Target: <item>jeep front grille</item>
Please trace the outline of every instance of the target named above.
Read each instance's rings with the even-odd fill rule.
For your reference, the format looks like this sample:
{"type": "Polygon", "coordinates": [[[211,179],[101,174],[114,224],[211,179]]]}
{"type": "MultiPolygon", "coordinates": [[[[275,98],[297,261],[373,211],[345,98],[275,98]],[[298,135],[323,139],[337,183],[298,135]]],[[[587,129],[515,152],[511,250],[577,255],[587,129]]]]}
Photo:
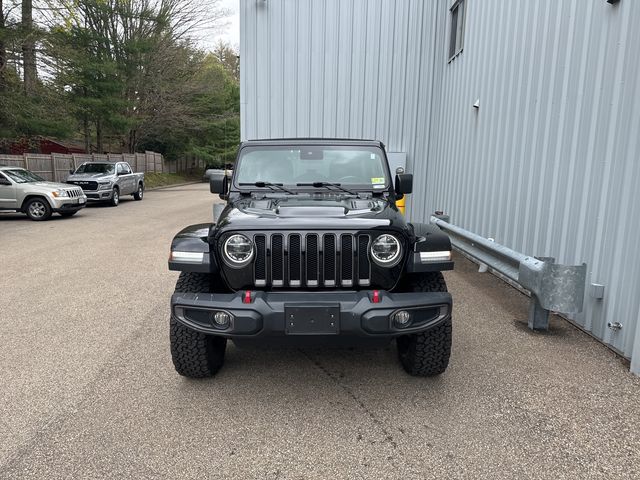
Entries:
{"type": "Polygon", "coordinates": [[[254,235],[256,252],[254,266],[254,282],[257,287],[271,286],[276,287],[309,288],[322,287],[338,287],[347,288],[356,286],[369,286],[371,279],[371,269],[368,250],[371,236],[364,234],[340,233],[279,233],[254,235]]]}

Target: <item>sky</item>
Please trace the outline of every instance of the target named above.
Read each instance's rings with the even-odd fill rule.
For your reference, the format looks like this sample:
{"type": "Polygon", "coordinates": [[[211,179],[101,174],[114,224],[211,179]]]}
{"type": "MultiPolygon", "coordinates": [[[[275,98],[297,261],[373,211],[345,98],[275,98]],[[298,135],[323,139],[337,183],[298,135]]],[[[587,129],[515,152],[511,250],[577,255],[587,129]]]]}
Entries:
{"type": "Polygon", "coordinates": [[[214,44],[220,39],[228,42],[234,46],[239,47],[240,39],[240,33],[239,0],[221,0],[220,6],[231,11],[231,16],[226,19],[228,25],[213,36],[212,41],[207,41],[205,46],[209,47],[214,44]]]}

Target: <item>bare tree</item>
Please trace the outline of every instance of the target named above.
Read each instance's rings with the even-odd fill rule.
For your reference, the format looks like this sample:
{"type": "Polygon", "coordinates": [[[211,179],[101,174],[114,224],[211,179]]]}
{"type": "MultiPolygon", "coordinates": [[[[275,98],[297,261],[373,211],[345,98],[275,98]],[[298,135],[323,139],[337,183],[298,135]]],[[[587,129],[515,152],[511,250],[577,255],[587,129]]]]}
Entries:
{"type": "MultiPolygon", "coordinates": [[[[86,147],[101,151],[111,143],[133,152],[144,147],[159,130],[159,124],[186,143],[190,142],[185,132],[203,131],[201,116],[210,117],[226,93],[212,93],[219,79],[201,83],[197,78],[207,55],[196,47],[198,38],[208,37],[223,25],[228,12],[221,8],[221,0],[37,0],[0,0],[0,30],[4,23],[6,36],[0,31],[0,48],[4,44],[6,54],[0,49],[0,90],[5,83],[10,96],[2,95],[0,109],[0,123],[9,123],[2,119],[12,112],[24,112],[24,119],[40,119],[44,117],[33,112],[51,111],[53,119],[59,113],[40,97],[46,93],[61,100],[65,113],[77,120],[78,133],[82,132],[86,147]],[[202,96],[214,98],[198,116],[193,113],[193,102],[202,96]],[[13,102],[30,108],[8,108],[7,98],[13,102]],[[24,77],[23,86],[13,81],[14,73],[24,77]],[[27,96],[22,99],[20,87],[27,96]]],[[[232,71],[235,53],[224,52],[232,71]]],[[[229,79],[220,67],[220,79],[229,79]]],[[[40,129],[39,123],[32,131],[40,129]]]]}
{"type": "Polygon", "coordinates": [[[5,41],[4,36],[6,27],[5,22],[3,0],[0,0],[0,92],[6,90],[6,78],[5,74],[7,62],[7,53],[5,41]]]}
{"type": "Polygon", "coordinates": [[[214,56],[222,65],[229,74],[238,82],[240,73],[239,64],[239,54],[236,49],[233,48],[230,43],[220,40],[215,46],[212,52],[214,56]]]}
{"type": "Polygon", "coordinates": [[[35,42],[33,23],[33,4],[32,0],[22,0],[22,19],[21,24],[23,36],[22,48],[23,56],[23,68],[24,90],[25,94],[29,96],[33,94],[37,80],[37,72],[35,42]]]}

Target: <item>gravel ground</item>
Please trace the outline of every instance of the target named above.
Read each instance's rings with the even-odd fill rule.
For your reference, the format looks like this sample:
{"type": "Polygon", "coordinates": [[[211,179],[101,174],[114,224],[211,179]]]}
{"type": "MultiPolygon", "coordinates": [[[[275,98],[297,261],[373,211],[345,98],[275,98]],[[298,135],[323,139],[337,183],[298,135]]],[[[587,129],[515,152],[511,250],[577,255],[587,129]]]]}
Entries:
{"type": "Polygon", "coordinates": [[[640,478],[640,379],[631,375],[624,363],[610,351],[563,320],[553,317],[549,334],[533,334],[526,329],[527,298],[459,257],[455,271],[445,275],[454,298],[454,349],[449,370],[437,379],[412,378],[400,370],[394,347],[377,350],[344,349],[262,350],[229,348],[225,367],[216,378],[199,382],[182,378],[173,371],[168,349],[168,302],[178,273],[167,271],[166,260],[171,238],[181,227],[210,219],[212,197],[205,183],[149,192],[143,202],[123,201],[118,208],[88,207],[73,218],[36,223],[16,214],[0,214],[0,327],[0,478],[254,478],[261,479],[406,478],[640,478]]]}

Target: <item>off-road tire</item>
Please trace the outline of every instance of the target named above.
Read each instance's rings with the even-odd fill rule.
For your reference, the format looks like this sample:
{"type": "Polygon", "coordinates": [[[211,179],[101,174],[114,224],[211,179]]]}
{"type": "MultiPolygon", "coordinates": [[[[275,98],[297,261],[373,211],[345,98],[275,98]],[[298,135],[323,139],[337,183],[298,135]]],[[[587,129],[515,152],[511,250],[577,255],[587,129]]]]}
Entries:
{"type": "MultiPolygon", "coordinates": [[[[214,376],[223,365],[226,347],[226,338],[207,335],[183,325],[171,314],[170,323],[170,346],[172,359],[175,369],[180,375],[191,378],[204,378],[214,376]]],[[[196,293],[209,292],[211,288],[211,283],[207,274],[188,272],[182,272],[176,284],[175,292],[190,293],[196,293]]]]}
{"type": "Polygon", "coordinates": [[[402,279],[402,284],[399,291],[408,292],[448,292],[446,282],[442,273],[440,272],[427,272],[429,273],[415,274],[407,274],[402,279]]]}
{"type": "MultiPolygon", "coordinates": [[[[443,373],[447,368],[451,352],[452,338],[452,323],[450,318],[442,323],[424,332],[399,337],[396,341],[399,359],[406,372],[415,376],[435,376],[443,373]]],[[[419,275],[411,275],[404,279],[403,291],[422,292],[447,292],[447,285],[441,272],[431,272],[419,275]]]]}
{"type": "Polygon", "coordinates": [[[137,189],[135,193],[133,195],[134,199],[138,201],[142,200],[144,195],[144,186],[141,184],[139,184],[137,189]]]}
{"type": "Polygon", "coordinates": [[[119,189],[118,187],[114,187],[112,192],[112,196],[110,200],[109,201],[109,205],[113,207],[117,207],[119,205],[120,195],[119,189]]]}
{"type": "Polygon", "coordinates": [[[36,197],[28,200],[24,205],[24,211],[31,220],[38,221],[44,221],[49,219],[52,215],[52,210],[50,205],[48,201],[44,198],[36,197]]]}

